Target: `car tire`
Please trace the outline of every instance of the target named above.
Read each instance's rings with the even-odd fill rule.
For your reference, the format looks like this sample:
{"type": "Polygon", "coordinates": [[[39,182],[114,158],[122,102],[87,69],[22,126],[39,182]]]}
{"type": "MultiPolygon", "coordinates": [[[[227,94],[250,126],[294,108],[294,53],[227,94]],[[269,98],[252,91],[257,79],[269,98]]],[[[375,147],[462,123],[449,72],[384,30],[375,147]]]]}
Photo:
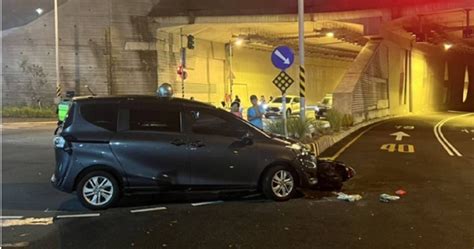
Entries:
{"type": "Polygon", "coordinates": [[[77,186],[76,191],[78,198],[83,206],[84,205],[87,208],[93,210],[100,210],[109,208],[117,202],[119,198],[120,194],[119,184],[118,183],[114,176],[107,172],[103,171],[94,171],[89,173],[82,177],[77,186]]]}
{"type": "Polygon", "coordinates": [[[261,187],[264,194],[267,198],[277,201],[286,201],[292,198],[296,190],[296,176],[288,167],[282,166],[276,166],[271,168],[265,172],[262,181],[262,185],[261,187]]]}

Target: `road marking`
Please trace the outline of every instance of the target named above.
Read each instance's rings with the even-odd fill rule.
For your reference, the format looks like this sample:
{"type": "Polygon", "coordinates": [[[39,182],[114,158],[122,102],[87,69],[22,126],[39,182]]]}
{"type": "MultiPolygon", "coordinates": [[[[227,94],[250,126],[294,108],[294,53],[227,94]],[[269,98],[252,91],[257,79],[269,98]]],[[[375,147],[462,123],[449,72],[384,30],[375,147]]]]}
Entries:
{"type": "Polygon", "coordinates": [[[24,218],[24,216],[0,216],[0,219],[20,219],[24,218]]]}
{"type": "Polygon", "coordinates": [[[396,144],[392,144],[394,143],[390,144],[383,144],[380,148],[381,150],[385,150],[389,152],[395,152],[396,150],[396,144]]]}
{"type": "Polygon", "coordinates": [[[195,203],[190,204],[194,207],[206,205],[210,205],[214,204],[223,203],[223,201],[211,201],[207,202],[203,202],[195,203]]]}
{"type": "Polygon", "coordinates": [[[413,145],[409,144],[399,144],[398,147],[398,152],[403,153],[414,153],[415,151],[415,149],[413,145]]]}
{"type": "Polygon", "coordinates": [[[372,125],[363,131],[358,135],[354,138],[337,152],[334,156],[326,158],[332,160],[336,160],[343,152],[360,138],[360,137],[373,128],[389,121],[390,120],[386,120],[372,125]]]}
{"type": "Polygon", "coordinates": [[[130,210],[131,213],[136,213],[147,212],[156,211],[165,210],[168,208],[164,207],[154,207],[156,208],[152,208],[140,209],[130,210]]]}
{"type": "Polygon", "coordinates": [[[402,137],[410,137],[410,135],[404,132],[400,131],[395,133],[390,134],[390,136],[396,136],[396,141],[400,141],[404,138],[402,137]]]}
{"type": "Polygon", "coordinates": [[[0,247],[0,248],[4,247],[8,247],[8,248],[12,247],[16,248],[14,247],[27,247],[29,244],[29,242],[18,242],[16,243],[2,243],[0,247]]]}
{"type": "Polygon", "coordinates": [[[414,130],[415,128],[415,126],[411,125],[395,125],[395,128],[399,130],[400,129],[410,130],[414,130]]]}
{"type": "Polygon", "coordinates": [[[49,218],[36,218],[16,219],[12,219],[2,220],[1,225],[1,227],[22,226],[29,225],[49,225],[53,223],[53,218],[51,217],[47,217],[49,218]]]}
{"type": "Polygon", "coordinates": [[[381,150],[385,150],[389,152],[393,152],[397,151],[401,153],[414,153],[415,151],[415,149],[413,145],[411,144],[396,144],[392,143],[390,144],[383,144],[380,148],[381,150]]]}
{"type": "Polygon", "coordinates": [[[465,114],[459,115],[447,118],[440,121],[433,127],[434,134],[437,139],[442,146],[447,152],[450,156],[454,156],[455,155],[459,157],[462,157],[462,155],[445,137],[442,131],[442,126],[447,122],[453,119],[470,115],[473,113],[467,113],[465,114]]]}
{"type": "Polygon", "coordinates": [[[81,218],[92,217],[96,217],[100,216],[100,213],[92,213],[88,214],[82,214],[66,215],[57,215],[56,217],[57,219],[68,218],[81,218]]]}

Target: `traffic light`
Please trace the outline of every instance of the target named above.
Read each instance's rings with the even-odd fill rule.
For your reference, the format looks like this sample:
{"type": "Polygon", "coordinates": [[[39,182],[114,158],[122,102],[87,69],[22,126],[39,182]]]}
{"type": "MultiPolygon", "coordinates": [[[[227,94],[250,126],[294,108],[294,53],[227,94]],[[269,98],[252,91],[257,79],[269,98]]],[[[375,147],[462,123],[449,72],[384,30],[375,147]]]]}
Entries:
{"type": "Polygon", "coordinates": [[[190,49],[194,49],[195,47],[194,40],[194,36],[192,35],[188,35],[187,38],[187,48],[190,49]]]}

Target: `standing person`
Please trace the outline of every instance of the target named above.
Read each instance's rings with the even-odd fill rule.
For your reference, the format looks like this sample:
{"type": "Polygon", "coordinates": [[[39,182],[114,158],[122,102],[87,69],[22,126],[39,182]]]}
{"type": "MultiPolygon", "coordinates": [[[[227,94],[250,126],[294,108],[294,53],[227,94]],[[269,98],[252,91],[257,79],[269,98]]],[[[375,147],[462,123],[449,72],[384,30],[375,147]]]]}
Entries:
{"type": "Polygon", "coordinates": [[[258,128],[263,129],[263,120],[262,120],[264,113],[264,108],[260,105],[258,103],[258,99],[256,95],[252,95],[250,98],[251,104],[252,102],[252,107],[248,108],[247,113],[247,115],[248,121],[258,128]]]}
{"type": "Polygon", "coordinates": [[[265,105],[266,104],[266,100],[264,95],[261,95],[261,97],[259,103],[261,105],[265,105]]]}
{"type": "Polygon", "coordinates": [[[236,102],[240,103],[241,101],[238,95],[236,95],[235,98],[234,102],[236,102]]]}
{"type": "Polygon", "coordinates": [[[242,114],[240,108],[240,103],[235,101],[231,105],[231,113],[240,118],[242,118],[242,114]]]}
{"type": "Polygon", "coordinates": [[[273,98],[273,96],[270,96],[269,98],[269,102],[272,102],[273,98]]]}

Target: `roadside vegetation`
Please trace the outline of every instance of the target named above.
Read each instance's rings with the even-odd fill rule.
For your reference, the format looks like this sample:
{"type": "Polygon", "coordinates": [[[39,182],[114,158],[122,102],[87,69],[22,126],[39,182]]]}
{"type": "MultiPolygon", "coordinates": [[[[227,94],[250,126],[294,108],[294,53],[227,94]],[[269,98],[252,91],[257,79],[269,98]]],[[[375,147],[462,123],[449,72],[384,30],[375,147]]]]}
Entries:
{"type": "MultiPolygon", "coordinates": [[[[354,121],[352,115],[345,114],[344,115],[336,110],[329,110],[325,121],[312,118],[308,118],[304,121],[299,118],[301,117],[289,117],[287,120],[287,124],[288,136],[303,142],[310,142],[324,135],[329,135],[342,130],[343,129],[347,129],[353,125],[354,121]]],[[[284,135],[284,125],[282,119],[278,119],[274,120],[270,120],[265,129],[268,131],[275,134],[284,135]]]]}
{"type": "Polygon", "coordinates": [[[56,118],[57,116],[56,111],[56,107],[50,106],[52,107],[34,107],[28,106],[14,107],[4,106],[1,110],[1,114],[3,118],[56,118]]]}

